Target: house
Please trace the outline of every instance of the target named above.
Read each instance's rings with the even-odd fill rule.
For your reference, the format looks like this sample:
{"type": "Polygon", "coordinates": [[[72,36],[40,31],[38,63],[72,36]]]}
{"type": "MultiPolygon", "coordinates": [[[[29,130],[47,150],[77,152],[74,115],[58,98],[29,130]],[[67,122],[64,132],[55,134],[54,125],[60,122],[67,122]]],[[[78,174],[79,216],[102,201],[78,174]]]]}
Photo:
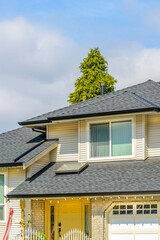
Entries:
{"type": "Polygon", "coordinates": [[[11,237],[13,238],[20,230],[19,220],[23,223],[30,216],[33,228],[45,233],[49,240],[59,240],[72,229],[81,229],[93,240],[158,240],[160,235],[160,83],[150,80],[142,83],[73,105],[35,117],[19,123],[23,127],[16,130],[1,134],[0,168],[0,234],[4,228],[4,223],[7,218],[8,207],[12,206],[14,210],[14,216],[11,237]],[[8,198],[5,202],[4,194],[8,198]]]}

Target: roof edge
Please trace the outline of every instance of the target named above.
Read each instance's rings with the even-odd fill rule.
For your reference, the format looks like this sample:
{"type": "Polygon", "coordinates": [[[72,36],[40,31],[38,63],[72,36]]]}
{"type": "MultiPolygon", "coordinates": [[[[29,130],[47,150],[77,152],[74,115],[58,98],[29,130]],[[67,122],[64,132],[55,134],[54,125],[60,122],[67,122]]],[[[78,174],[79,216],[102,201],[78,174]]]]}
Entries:
{"type": "Polygon", "coordinates": [[[24,161],[23,165],[23,169],[26,169],[27,168],[41,158],[49,152],[54,149],[58,146],[58,141],[56,138],[55,142],[56,143],[54,143],[49,147],[37,155],[27,162],[25,163],[24,161]]]}
{"type": "Polygon", "coordinates": [[[31,121],[25,121],[19,122],[17,123],[21,126],[33,124],[38,123],[50,123],[51,121],[47,119],[45,120],[31,121]]]}
{"type": "Polygon", "coordinates": [[[84,114],[70,115],[55,117],[50,117],[46,120],[31,121],[25,122],[27,121],[23,122],[18,123],[23,126],[28,125],[30,125],[42,123],[51,123],[52,121],[59,120],[71,119],[82,118],[98,116],[114,115],[118,114],[131,113],[141,112],[154,111],[160,111],[160,108],[158,107],[150,107],[146,108],[130,110],[115,111],[109,112],[102,112],[96,113],[84,114]]]}
{"type": "Polygon", "coordinates": [[[123,192],[99,192],[93,193],[83,193],[61,194],[31,194],[13,195],[9,193],[6,197],[9,199],[20,198],[45,198],[56,197],[54,198],[63,197],[82,197],[86,196],[90,197],[97,196],[106,196],[104,195],[113,196],[130,195],[134,195],[151,194],[160,194],[160,190],[154,191],[141,191],[123,192]]]}
{"type": "Polygon", "coordinates": [[[21,166],[24,164],[21,162],[14,162],[12,163],[0,163],[0,167],[16,167],[21,166]]]}

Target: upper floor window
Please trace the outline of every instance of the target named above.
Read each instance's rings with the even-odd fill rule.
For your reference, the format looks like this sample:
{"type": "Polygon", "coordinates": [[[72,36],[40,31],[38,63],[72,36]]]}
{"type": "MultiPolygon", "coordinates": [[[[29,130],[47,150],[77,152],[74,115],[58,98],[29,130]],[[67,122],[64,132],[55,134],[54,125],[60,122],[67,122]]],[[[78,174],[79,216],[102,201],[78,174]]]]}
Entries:
{"type": "Polygon", "coordinates": [[[92,158],[109,157],[130,156],[132,155],[132,121],[130,120],[126,120],[128,121],[123,121],[111,122],[100,124],[91,124],[90,127],[90,140],[91,146],[90,151],[91,149],[90,155],[92,158]]]}
{"type": "Polygon", "coordinates": [[[5,204],[4,193],[5,195],[4,190],[5,186],[4,185],[4,174],[0,174],[0,221],[4,221],[5,219],[5,204]]]}

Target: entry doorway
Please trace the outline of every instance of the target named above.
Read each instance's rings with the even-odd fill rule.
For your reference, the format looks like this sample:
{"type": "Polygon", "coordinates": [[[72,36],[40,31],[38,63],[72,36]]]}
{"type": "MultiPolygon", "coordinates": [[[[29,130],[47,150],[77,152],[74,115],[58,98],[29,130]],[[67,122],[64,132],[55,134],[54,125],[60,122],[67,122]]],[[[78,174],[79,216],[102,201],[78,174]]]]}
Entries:
{"type": "Polygon", "coordinates": [[[89,236],[90,232],[89,230],[90,228],[90,200],[84,199],[60,199],[56,200],[46,200],[45,217],[46,217],[45,226],[45,231],[47,236],[49,240],[61,240],[63,236],[73,229],[81,230],[89,236]]]}

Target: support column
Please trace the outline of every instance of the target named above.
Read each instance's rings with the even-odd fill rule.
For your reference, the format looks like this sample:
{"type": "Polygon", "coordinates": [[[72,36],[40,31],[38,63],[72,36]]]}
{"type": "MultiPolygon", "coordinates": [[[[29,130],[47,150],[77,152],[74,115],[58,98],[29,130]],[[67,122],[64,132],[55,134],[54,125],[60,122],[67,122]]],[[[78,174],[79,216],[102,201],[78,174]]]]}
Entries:
{"type": "Polygon", "coordinates": [[[25,239],[23,237],[23,236],[25,229],[25,200],[20,200],[21,215],[21,223],[20,221],[21,227],[21,240],[25,239]]]}
{"type": "Polygon", "coordinates": [[[108,233],[106,227],[103,225],[107,223],[106,222],[104,218],[105,214],[105,211],[111,203],[112,202],[107,200],[107,199],[100,198],[96,198],[91,200],[91,239],[94,240],[102,240],[107,239],[106,237],[108,233]]]}

